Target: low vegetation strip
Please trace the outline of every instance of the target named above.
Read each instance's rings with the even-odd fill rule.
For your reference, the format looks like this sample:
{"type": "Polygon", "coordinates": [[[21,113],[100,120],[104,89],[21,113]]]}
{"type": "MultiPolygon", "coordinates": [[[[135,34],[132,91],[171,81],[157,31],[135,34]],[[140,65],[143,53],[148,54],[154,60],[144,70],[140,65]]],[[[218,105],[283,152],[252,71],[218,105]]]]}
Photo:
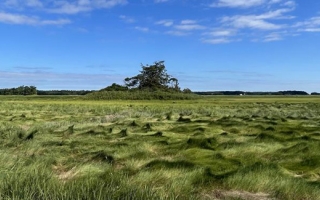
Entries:
{"type": "Polygon", "coordinates": [[[173,92],[156,91],[152,92],[144,91],[98,91],[100,92],[95,92],[88,94],[84,97],[84,99],[91,100],[190,100],[200,98],[198,95],[173,92]]]}
{"type": "Polygon", "coordinates": [[[317,98],[305,98],[210,97],[187,100],[147,101],[93,101],[76,97],[52,98],[7,96],[0,98],[0,163],[0,199],[186,199],[302,199],[317,200],[320,196],[320,104],[317,98]]]}

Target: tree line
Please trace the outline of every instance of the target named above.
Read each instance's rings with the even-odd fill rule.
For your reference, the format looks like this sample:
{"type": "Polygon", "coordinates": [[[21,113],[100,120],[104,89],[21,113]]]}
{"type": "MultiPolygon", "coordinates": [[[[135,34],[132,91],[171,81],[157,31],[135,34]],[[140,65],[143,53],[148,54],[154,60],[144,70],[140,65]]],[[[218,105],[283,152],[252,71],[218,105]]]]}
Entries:
{"type": "Polygon", "coordinates": [[[0,95],[36,95],[37,93],[37,88],[34,86],[20,86],[16,88],[10,88],[0,89],[0,95]]]}
{"type": "MultiPolygon", "coordinates": [[[[287,91],[269,92],[256,92],[234,91],[215,91],[197,92],[193,92],[188,88],[181,90],[178,79],[167,73],[164,63],[164,61],[157,61],[150,65],[141,65],[142,69],[139,74],[132,77],[128,77],[124,79],[124,85],[122,85],[115,83],[102,89],[98,91],[90,90],[37,90],[35,86],[21,86],[14,88],[0,89],[0,95],[67,95],[85,95],[90,93],[105,92],[116,91],[120,92],[124,92],[128,91],[133,92],[137,91],[140,92],[155,92],[178,93],[192,93],[200,95],[309,95],[306,91],[299,91],[291,90],[287,91]]],[[[313,95],[320,95],[320,93],[314,92],[310,94],[313,95]]],[[[160,96],[164,94],[162,93],[160,96]]]]}
{"type": "Polygon", "coordinates": [[[0,95],[85,95],[94,92],[94,90],[36,90],[38,89],[34,86],[18,86],[20,87],[12,88],[8,88],[0,89],[0,95]]]}

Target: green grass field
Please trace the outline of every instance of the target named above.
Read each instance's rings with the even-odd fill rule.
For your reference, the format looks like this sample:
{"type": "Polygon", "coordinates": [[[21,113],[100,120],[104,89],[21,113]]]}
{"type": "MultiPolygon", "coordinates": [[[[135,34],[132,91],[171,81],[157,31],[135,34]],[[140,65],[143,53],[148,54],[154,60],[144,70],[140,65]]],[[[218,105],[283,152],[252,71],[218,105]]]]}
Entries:
{"type": "Polygon", "coordinates": [[[50,97],[34,96],[28,97],[0,96],[0,199],[229,199],[258,200],[284,199],[313,200],[320,199],[320,97],[269,97],[227,96],[205,97],[193,100],[141,101],[90,101],[77,96],[60,96],[50,97]]]}

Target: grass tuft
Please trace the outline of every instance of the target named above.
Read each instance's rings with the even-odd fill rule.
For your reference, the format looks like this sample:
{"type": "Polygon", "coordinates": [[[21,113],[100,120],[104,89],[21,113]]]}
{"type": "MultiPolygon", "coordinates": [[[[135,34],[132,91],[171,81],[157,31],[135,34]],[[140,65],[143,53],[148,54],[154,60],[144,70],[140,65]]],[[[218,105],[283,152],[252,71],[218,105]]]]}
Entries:
{"type": "Polygon", "coordinates": [[[212,137],[213,138],[189,138],[186,143],[187,143],[187,148],[200,148],[214,150],[215,145],[216,147],[217,142],[216,138],[212,137]]]}
{"type": "Polygon", "coordinates": [[[191,162],[185,161],[173,161],[175,162],[164,160],[154,160],[145,165],[145,169],[146,168],[150,170],[160,169],[164,168],[165,169],[182,168],[194,168],[195,165],[191,162]]]}
{"type": "Polygon", "coordinates": [[[122,129],[119,134],[121,136],[119,137],[124,137],[128,136],[128,134],[127,127],[126,129],[122,129]]]}
{"type": "Polygon", "coordinates": [[[97,152],[96,152],[94,156],[93,155],[92,160],[103,162],[106,162],[112,164],[114,161],[115,160],[113,156],[108,154],[103,151],[99,151],[97,152]]]}
{"type": "MultiPolygon", "coordinates": [[[[39,130],[35,130],[33,131],[26,136],[25,140],[31,140],[35,137],[34,136],[38,131],[39,130]]],[[[19,134],[18,137],[20,138],[23,136],[19,134]]]]}

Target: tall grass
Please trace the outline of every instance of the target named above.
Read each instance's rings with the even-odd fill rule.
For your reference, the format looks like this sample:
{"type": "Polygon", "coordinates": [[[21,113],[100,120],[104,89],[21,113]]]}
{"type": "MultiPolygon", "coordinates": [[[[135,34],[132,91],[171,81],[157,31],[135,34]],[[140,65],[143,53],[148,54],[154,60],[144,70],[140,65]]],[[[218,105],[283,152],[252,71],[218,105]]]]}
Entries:
{"type": "Polygon", "coordinates": [[[188,100],[150,101],[95,101],[67,98],[62,100],[46,98],[7,97],[1,99],[0,110],[0,199],[251,199],[259,199],[261,193],[271,199],[319,199],[320,183],[320,144],[319,121],[320,107],[318,102],[309,102],[308,98],[287,102],[283,99],[242,99],[225,97],[188,100]]]}

